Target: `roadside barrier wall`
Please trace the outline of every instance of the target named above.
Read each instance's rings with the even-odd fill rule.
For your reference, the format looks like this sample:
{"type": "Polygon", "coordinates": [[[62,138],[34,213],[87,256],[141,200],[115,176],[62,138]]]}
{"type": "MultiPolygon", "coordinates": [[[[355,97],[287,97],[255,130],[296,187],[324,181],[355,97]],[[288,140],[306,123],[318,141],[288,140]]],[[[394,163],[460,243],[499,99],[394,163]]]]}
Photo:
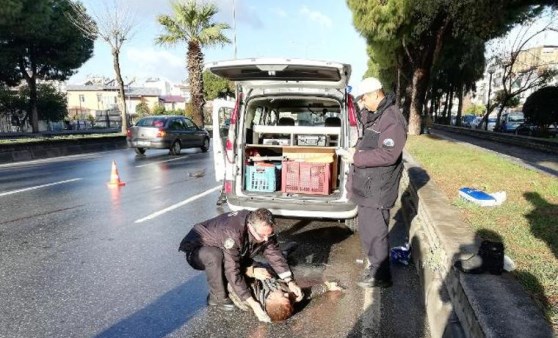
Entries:
{"type": "Polygon", "coordinates": [[[55,140],[30,142],[26,143],[0,144],[0,163],[7,163],[40,159],[93,152],[121,149],[127,147],[125,136],[109,136],[100,138],[89,138],[66,140],[55,140]]]}

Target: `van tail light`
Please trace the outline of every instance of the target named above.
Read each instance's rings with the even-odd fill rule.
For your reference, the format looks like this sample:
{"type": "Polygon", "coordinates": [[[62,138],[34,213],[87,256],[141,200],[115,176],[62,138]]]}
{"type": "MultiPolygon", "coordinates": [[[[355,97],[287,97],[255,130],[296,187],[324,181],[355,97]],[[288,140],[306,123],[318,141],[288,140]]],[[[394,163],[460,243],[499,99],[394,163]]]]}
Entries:
{"type": "Polygon", "coordinates": [[[239,91],[238,96],[236,99],[235,106],[231,115],[230,120],[230,124],[236,124],[239,112],[240,107],[240,103],[242,99],[242,93],[240,92],[239,91]]]}
{"type": "Polygon", "coordinates": [[[232,181],[228,180],[225,180],[224,185],[224,190],[225,194],[230,194],[232,193],[232,189],[233,185],[232,181]]]}
{"type": "Polygon", "coordinates": [[[131,138],[132,134],[131,130],[129,129],[127,129],[127,137],[130,138],[131,138]]]}
{"type": "Polygon", "coordinates": [[[233,149],[233,142],[229,139],[227,139],[225,149],[228,151],[232,151],[233,149]]]}
{"type": "Polygon", "coordinates": [[[347,100],[347,104],[349,124],[351,126],[357,126],[357,115],[356,117],[357,112],[356,111],[353,97],[349,93],[347,100]]]}
{"type": "Polygon", "coordinates": [[[164,137],[166,134],[166,132],[161,128],[160,127],[155,137],[160,138],[164,137]]]}

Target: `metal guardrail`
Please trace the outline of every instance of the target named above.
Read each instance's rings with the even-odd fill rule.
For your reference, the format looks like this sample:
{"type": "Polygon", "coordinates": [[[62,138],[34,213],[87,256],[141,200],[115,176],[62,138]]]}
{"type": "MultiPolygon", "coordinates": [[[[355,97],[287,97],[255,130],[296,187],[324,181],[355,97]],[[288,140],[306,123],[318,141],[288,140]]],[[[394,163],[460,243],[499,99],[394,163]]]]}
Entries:
{"type": "Polygon", "coordinates": [[[490,131],[486,131],[481,129],[474,129],[437,124],[433,124],[432,129],[446,131],[475,137],[489,140],[505,144],[513,145],[532,149],[544,151],[556,154],[558,154],[558,139],[547,139],[525,136],[490,131]]]}

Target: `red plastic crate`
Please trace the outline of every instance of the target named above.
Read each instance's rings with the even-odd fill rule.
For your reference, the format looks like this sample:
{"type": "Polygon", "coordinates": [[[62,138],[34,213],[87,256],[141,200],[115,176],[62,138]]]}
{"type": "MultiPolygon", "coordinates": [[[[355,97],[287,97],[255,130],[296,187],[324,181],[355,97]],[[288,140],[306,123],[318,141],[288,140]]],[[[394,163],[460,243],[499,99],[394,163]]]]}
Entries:
{"type": "Polygon", "coordinates": [[[289,193],[313,194],[328,195],[330,191],[331,163],[316,163],[310,162],[284,161],[282,163],[281,187],[282,192],[289,193]]]}

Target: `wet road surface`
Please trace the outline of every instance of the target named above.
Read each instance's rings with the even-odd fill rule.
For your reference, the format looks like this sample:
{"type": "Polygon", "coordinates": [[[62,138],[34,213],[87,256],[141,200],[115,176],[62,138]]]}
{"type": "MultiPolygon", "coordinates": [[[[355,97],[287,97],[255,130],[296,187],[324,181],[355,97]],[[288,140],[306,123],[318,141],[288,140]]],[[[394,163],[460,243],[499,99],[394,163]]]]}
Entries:
{"type": "MultiPolygon", "coordinates": [[[[281,244],[294,240],[300,245],[289,259],[298,282],[303,286],[331,279],[337,280],[348,289],[344,292],[329,293],[299,306],[297,314],[283,323],[260,324],[253,314],[240,311],[224,312],[206,307],[207,288],[204,274],[189,267],[177,249],[179,242],[194,224],[228,210],[215,206],[219,188],[213,177],[212,154],[185,149],[180,157],[169,157],[166,151],[148,151],[146,157],[138,157],[130,150],[114,151],[0,166],[0,337],[358,337],[429,337],[418,279],[414,266],[393,266],[394,286],[389,289],[361,289],[356,285],[363,267],[354,261],[361,257],[359,239],[342,225],[334,221],[279,219],[278,237],[281,244]],[[119,189],[107,188],[113,159],[117,162],[120,179],[127,184],[119,189]]],[[[401,245],[407,240],[405,227],[394,208],[390,237],[391,245],[401,245]]]]}

